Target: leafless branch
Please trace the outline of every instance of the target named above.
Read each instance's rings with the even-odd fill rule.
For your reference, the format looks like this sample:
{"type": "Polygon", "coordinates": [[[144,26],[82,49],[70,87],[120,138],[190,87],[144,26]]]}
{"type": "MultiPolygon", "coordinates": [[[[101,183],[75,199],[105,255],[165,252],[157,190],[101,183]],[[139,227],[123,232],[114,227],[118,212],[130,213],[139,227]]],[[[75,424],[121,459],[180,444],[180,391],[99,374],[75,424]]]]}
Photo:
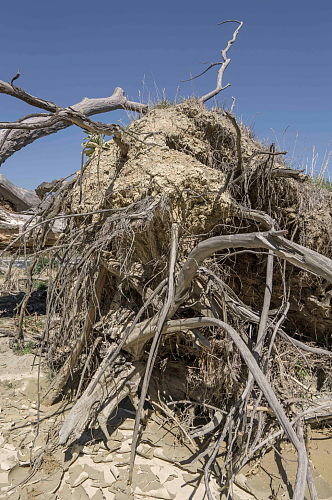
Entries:
{"type": "MultiPolygon", "coordinates": [[[[230,112],[225,111],[226,116],[227,116],[232,123],[236,131],[236,135],[237,139],[236,140],[237,156],[238,162],[237,167],[232,173],[232,177],[239,175],[242,171],[242,160],[241,139],[241,131],[239,126],[237,123],[236,119],[232,113],[230,112]]],[[[229,182],[231,182],[232,178],[231,178],[229,182]]]]}
{"type": "MultiPolygon", "coordinates": [[[[235,41],[239,31],[243,24],[244,23],[236,20],[230,20],[217,24],[220,25],[229,22],[235,22],[239,24],[238,28],[234,31],[232,39],[228,41],[228,43],[225,49],[221,51],[223,62],[218,72],[217,83],[216,88],[212,91],[201,97],[200,99],[203,103],[210,99],[216,95],[221,91],[225,89],[230,86],[229,82],[224,88],[222,85],[222,80],[224,72],[231,60],[230,58],[227,58],[227,53],[235,41]]],[[[215,65],[219,64],[221,63],[213,63],[205,72],[209,69],[215,65]]]]}
{"type": "Polygon", "coordinates": [[[95,133],[102,133],[106,135],[112,135],[120,131],[122,127],[103,124],[99,122],[92,122],[87,118],[93,115],[121,109],[133,111],[141,113],[146,113],[148,109],[147,105],[131,101],[126,98],[123,90],[118,86],[111,97],[93,99],[85,98],[76,104],[66,108],[62,108],[51,101],[44,100],[31,95],[22,89],[0,80],[0,92],[19,99],[33,106],[44,110],[57,116],[53,116],[48,114],[34,114],[28,115],[18,120],[12,124],[1,124],[0,137],[0,165],[13,154],[29,144],[40,138],[50,134],[55,133],[74,124],[79,126],[95,133]]]}
{"type": "Polygon", "coordinates": [[[267,232],[230,235],[219,236],[205,240],[197,245],[189,255],[178,276],[177,285],[173,309],[175,311],[185,298],[197,269],[203,261],[217,251],[232,247],[261,248],[273,250],[274,254],[292,263],[296,266],[305,269],[325,278],[332,283],[332,261],[326,257],[300,245],[289,241],[282,237],[283,231],[274,231],[272,230],[267,232]]]}

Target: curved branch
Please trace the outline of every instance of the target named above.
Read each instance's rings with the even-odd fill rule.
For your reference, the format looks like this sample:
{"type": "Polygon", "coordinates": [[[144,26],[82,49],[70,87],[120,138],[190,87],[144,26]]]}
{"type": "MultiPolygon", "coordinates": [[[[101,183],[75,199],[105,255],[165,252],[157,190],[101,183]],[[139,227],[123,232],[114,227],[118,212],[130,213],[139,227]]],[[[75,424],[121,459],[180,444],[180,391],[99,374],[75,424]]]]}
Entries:
{"type": "MultiPolygon", "coordinates": [[[[48,114],[47,116],[39,116],[29,117],[25,120],[21,119],[16,122],[17,123],[35,125],[34,130],[17,130],[9,131],[5,129],[0,130],[0,145],[2,146],[0,152],[0,166],[7,159],[19,150],[38,139],[57,132],[71,126],[72,123],[66,122],[62,120],[47,128],[47,121],[51,118],[48,114]],[[41,128],[35,129],[40,126],[41,128]]],[[[147,105],[126,100],[123,88],[117,87],[112,96],[104,98],[85,98],[81,101],[65,109],[70,112],[80,113],[86,117],[112,111],[119,109],[124,109],[142,113],[146,113],[148,109],[147,105]]],[[[0,80],[0,92],[17,98],[31,105],[53,113],[64,109],[51,102],[32,96],[21,89],[0,80]]]]}
{"type": "Polygon", "coordinates": [[[178,276],[178,283],[172,310],[174,314],[179,305],[184,301],[192,281],[198,268],[205,259],[217,252],[231,247],[236,248],[240,247],[253,248],[264,248],[269,250],[273,250],[274,254],[298,267],[316,274],[326,279],[327,281],[332,282],[332,260],[312,250],[295,243],[287,240],[281,236],[285,231],[271,231],[263,232],[220,236],[207,239],[197,245],[189,255],[178,276]]]}
{"type": "Polygon", "coordinates": [[[180,83],[182,83],[194,80],[194,79],[198,78],[203,75],[213,67],[218,65],[222,65],[223,63],[221,62],[217,62],[219,63],[200,63],[203,64],[210,64],[210,66],[204,70],[204,71],[197,75],[191,78],[183,80],[180,80],[180,83]]]}

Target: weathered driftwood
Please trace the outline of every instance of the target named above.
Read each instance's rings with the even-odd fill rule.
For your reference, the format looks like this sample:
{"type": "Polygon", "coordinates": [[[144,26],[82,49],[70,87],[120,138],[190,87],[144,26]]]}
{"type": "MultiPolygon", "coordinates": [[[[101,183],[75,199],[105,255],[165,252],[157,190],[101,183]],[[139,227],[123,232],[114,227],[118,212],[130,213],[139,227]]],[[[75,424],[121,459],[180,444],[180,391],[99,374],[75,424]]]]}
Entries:
{"type": "Polygon", "coordinates": [[[100,410],[105,412],[101,417],[101,423],[107,436],[106,422],[109,415],[125,397],[137,387],[144,370],[144,363],[124,363],[114,371],[114,367],[105,370],[102,377],[93,392],[89,395],[90,389],[101,370],[103,370],[103,363],[102,363],[82,397],[75,404],[61,428],[59,435],[59,444],[65,444],[79,438],[91,419],[96,418],[100,410]]]}
{"type": "MultiPolygon", "coordinates": [[[[221,236],[208,239],[197,245],[188,257],[181,270],[178,277],[175,298],[172,308],[172,316],[181,303],[188,297],[188,292],[196,272],[202,262],[208,257],[217,251],[230,247],[237,248],[241,247],[252,248],[266,248],[273,251],[276,255],[292,263],[297,266],[312,272],[332,282],[332,260],[314,251],[289,241],[279,236],[280,232],[269,231],[264,233],[254,233],[240,234],[229,236],[221,236]]],[[[156,318],[152,319],[151,318],[139,324],[135,327],[124,345],[123,349],[139,358],[144,345],[154,334],[156,326],[156,318]]],[[[166,322],[162,332],[166,333],[169,330],[166,322]]]]}
{"type": "MultiPolygon", "coordinates": [[[[73,122],[63,121],[58,120],[52,125],[50,121],[53,115],[40,113],[33,115],[29,115],[19,120],[13,129],[6,130],[4,129],[0,131],[0,165],[13,154],[38,139],[66,128],[73,124],[73,122]],[[25,125],[31,125],[31,130],[22,128],[20,130],[18,125],[25,125]]],[[[144,113],[148,109],[147,105],[129,101],[125,96],[123,89],[117,87],[114,91],[113,95],[109,97],[94,99],[85,98],[81,101],[68,107],[72,110],[80,113],[86,117],[119,109],[125,109],[144,113]]],[[[32,96],[19,87],[13,86],[0,80],[0,92],[18,98],[31,105],[47,111],[51,113],[55,113],[59,107],[52,102],[48,101],[32,96]]]]}
{"type": "Polygon", "coordinates": [[[310,249],[285,239],[281,236],[285,231],[275,231],[271,230],[266,232],[229,235],[225,235],[207,239],[197,245],[189,255],[178,276],[176,292],[172,311],[175,311],[182,302],[186,299],[189,288],[197,270],[201,263],[216,252],[228,248],[264,248],[273,251],[275,255],[290,262],[296,266],[314,273],[326,279],[327,281],[332,282],[332,260],[310,249]]]}
{"type": "MultiPolygon", "coordinates": [[[[229,247],[265,248],[277,255],[294,264],[324,277],[332,282],[332,261],[322,255],[286,240],[280,236],[280,232],[271,230],[263,233],[240,234],[232,236],[222,236],[208,239],[197,245],[187,259],[178,276],[176,295],[177,299],[173,303],[173,314],[181,303],[189,296],[190,286],[197,270],[201,263],[215,252],[229,247]]],[[[216,318],[205,317],[171,320],[164,322],[161,333],[191,330],[209,326],[217,326],[225,330],[230,336],[238,348],[253,377],[263,393],[285,431],[298,451],[299,464],[294,497],[300,500],[307,471],[307,459],[301,444],[298,439],[267,380],[258,366],[256,361],[246,345],[236,332],[230,326],[216,318]]],[[[125,333],[125,337],[122,342],[122,348],[139,358],[144,344],[158,331],[157,324],[159,318],[155,317],[144,321],[125,333]]],[[[88,421],[88,417],[83,421],[80,417],[80,423],[77,428],[77,420],[74,416],[77,408],[77,414],[81,414],[81,408],[84,402],[85,412],[89,415],[96,398],[101,401],[100,396],[93,396],[99,392],[100,381],[97,385],[92,381],[89,388],[94,387],[94,390],[87,391],[72,410],[72,417],[66,421],[63,427],[61,442],[65,442],[66,439],[79,429],[83,430],[82,425],[88,421]]],[[[105,428],[106,416],[114,406],[110,398],[102,422],[105,428]]],[[[268,305],[261,329],[265,330],[268,323],[268,305]]],[[[98,374],[104,373],[102,366],[98,374]]],[[[124,396],[129,393],[125,391],[120,394],[124,396]]],[[[106,368],[104,375],[110,370],[106,368]]],[[[107,366],[107,358],[104,365],[107,366]]],[[[120,400],[118,395],[117,402],[120,400]]]]}
{"type": "MultiPolygon", "coordinates": [[[[14,248],[20,247],[22,241],[20,237],[24,231],[25,224],[31,219],[31,215],[15,213],[10,212],[0,207],[0,249],[6,249],[10,245],[14,248]]],[[[56,242],[64,227],[64,222],[60,219],[54,223],[51,230],[47,232],[45,246],[52,246],[56,242]]],[[[32,246],[33,240],[32,235],[30,238],[26,238],[25,242],[28,247],[32,246]]],[[[31,225],[37,220],[35,219],[31,225]]]]}
{"type": "Polygon", "coordinates": [[[13,207],[16,212],[20,212],[28,209],[33,206],[37,205],[41,202],[38,197],[34,191],[23,188],[16,186],[0,173],[0,203],[2,199],[3,200],[8,201],[13,207]]]}

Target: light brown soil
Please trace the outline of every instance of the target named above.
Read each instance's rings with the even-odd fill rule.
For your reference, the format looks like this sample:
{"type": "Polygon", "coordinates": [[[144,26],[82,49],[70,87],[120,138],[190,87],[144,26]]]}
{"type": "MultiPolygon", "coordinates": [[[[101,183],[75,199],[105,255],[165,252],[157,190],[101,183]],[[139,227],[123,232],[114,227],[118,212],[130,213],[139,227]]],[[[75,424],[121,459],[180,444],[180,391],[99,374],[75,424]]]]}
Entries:
{"type": "MultiPolygon", "coordinates": [[[[119,409],[117,416],[110,421],[109,429],[112,439],[106,444],[101,433],[97,428],[90,436],[83,436],[82,442],[64,450],[50,444],[35,474],[23,488],[8,489],[26,478],[30,470],[28,464],[31,447],[33,457],[37,456],[62,423],[71,406],[60,403],[49,408],[40,405],[40,434],[36,437],[37,409],[37,367],[32,368],[33,354],[18,356],[9,347],[9,338],[2,337],[0,344],[0,499],[28,499],[39,498],[69,500],[69,498],[103,500],[148,499],[155,498],[204,500],[203,463],[198,462],[193,466],[179,466],[173,462],[187,461],[194,450],[186,443],[180,445],[172,431],[172,426],[164,423],[160,415],[153,415],[143,434],[135,463],[132,496],[127,486],[126,479],[134,418],[133,411],[119,409]]],[[[266,500],[278,492],[278,498],[285,500],[291,497],[292,489],[287,484],[287,478],[293,483],[296,471],[296,457],[290,444],[282,444],[280,451],[287,463],[272,450],[259,461],[246,466],[238,477],[233,492],[236,500],[259,499],[266,500]]],[[[314,477],[320,499],[332,498],[332,431],[328,427],[313,431],[310,449],[314,477]]],[[[211,475],[211,488],[214,499],[219,499],[221,494],[215,478],[211,475]]],[[[41,372],[40,383],[42,387],[48,384],[47,376],[41,372]]]]}

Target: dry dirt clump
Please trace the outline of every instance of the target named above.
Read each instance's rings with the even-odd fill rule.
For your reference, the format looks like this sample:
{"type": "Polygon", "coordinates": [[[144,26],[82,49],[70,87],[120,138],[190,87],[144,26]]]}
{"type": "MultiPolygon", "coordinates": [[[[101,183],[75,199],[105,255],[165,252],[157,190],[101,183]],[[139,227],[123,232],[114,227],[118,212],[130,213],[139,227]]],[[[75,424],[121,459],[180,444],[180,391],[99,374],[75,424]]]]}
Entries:
{"type": "MultiPolygon", "coordinates": [[[[225,171],[208,168],[205,163],[209,155],[209,145],[204,137],[205,133],[195,124],[194,118],[184,115],[181,105],[172,107],[152,110],[148,115],[128,126],[126,138],[131,145],[126,159],[119,158],[118,149],[114,142],[110,141],[110,150],[103,152],[95,157],[84,174],[82,182],[83,192],[80,203],[80,186],[76,187],[70,195],[68,209],[79,213],[83,207],[85,211],[111,207],[118,208],[126,207],[149,196],[167,199],[168,207],[173,221],[177,222],[192,234],[199,234],[203,232],[210,231],[218,218],[226,222],[233,204],[228,194],[222,192],[225,184],[225,171]],[[176,137],[189,147],[174,145],[176,137]]],[[[227,122],[225,128],[228,134],[226,140],[231,141],[232,137],[227,122]]],[[[225,154],[230,155],[234,146],[230,143],[231,152],[225,147],[225,154]]]]}
{"type": "Polygon", "coordinates": [[[331,325],[332,262],[329,258],[331,220],[330,197],[314,186],[306,184],[305,176],[287,167],[273,145],[266,147],[255,141],[247,129],[238,125],[234,116],[224,109],[207,110],[199,101],[189,100],[174,106],[156,107],[130,125],[104,149],[100,147],[75,177],[57,190],[40,216],[49,221],[39,228],[35,238],[35,259],[30,267],[30,283],[45,241],[56,217],[66,214],[65,227],[57,242],[49,262],[48,301],[45,330],[40,346],[49,369],[55,377],[43,396],[44,403],[51,404],[65,393],[78,399],[59,432],[59,444],[75,442],[89,425],[100,426],[109,441],[108,419],[121,400],[128,396],[137,411],[128,479],[133,469],[140,419],[146,423],[149,413],[142,405],[147,398],[152,408],[176,424],[179,434],[196,446],[200,457],[210,454],[205,470],[207,490],[209,470],[223,441],[227,438],[228,448],[223,451],[220,483],[231,488],[236,474],[260,449],[265,438],[275,441],[274,434],[281,424],[293,444],[300,448],[290,417],[312,410],[311,399],[322,393],[327,400],[332,387],[329,334],[331,325]],[[313,333],[319,339],[317,344],[307,345],[302,340],[313,333]]]}
{"type": "MultiPolygon", "coordinates": [[[[157,201],[153,224],[143,230],[139,222],[131,226],[135,236],[135,243],[132,248],[135,266],[138,252],[142,264],[161,258],[167,248],[171,222],[178,222],[182,238],[203,235],[231,234],[240,228],[244,231],[256,230],[257,224],[243,219],[243,214],[253,209],[265,211],[276,220],[280,228],[287,230],[287,238],[327,256],[331,255],[332,208],[331,193],[311,183],[302,181],[306,178],[299,174],[297,179],[272,176],[272,169],[287,169],[280,155],[273,158],[272,168],[268,161],[268,148],[253,139],[252,134],[246,128],[241,127],[241,149],[243,168],[246,174],[236,184],[229,184],[230,175],[238,165],[237,139],[236,128],[221,109],[209,111],[199,102],[190,100],[175,106],[156,108],[128,127],[126,139],[131,145],[126,159],[121,156],[115,142],[109,141],[110,150],[98,152],[86,170],[81,181],[67,194],[67,213],[80,213],[109,208],[125,209],[147,198],[157,201]]],[[[332,326],[330,299],[332,289],[330,285],[314,279],[312,275],[291,270],[291,307],[294,314],[288,325],[291,331],[304,335],[326,337],[332,326]]],[[[242,299],[258,310],[262,304],[265,274],[260,257],[247,255],[246,259],[237,260],[236,267],[233,262],[226,261],[228,280],[232,279],[238,293],[242,299]]],[[[184,250],[188,252],[198,239],[184,240],[184,250]]],[[[121,244],[128,246],[128,236],[125,231],[120,231],[121,244]]],[[[277,289],[272,300],[276,308],[282,290],[277,289]]],[[[96,215],[92,220],[97,221],[102,216],[96,215]]]]}

